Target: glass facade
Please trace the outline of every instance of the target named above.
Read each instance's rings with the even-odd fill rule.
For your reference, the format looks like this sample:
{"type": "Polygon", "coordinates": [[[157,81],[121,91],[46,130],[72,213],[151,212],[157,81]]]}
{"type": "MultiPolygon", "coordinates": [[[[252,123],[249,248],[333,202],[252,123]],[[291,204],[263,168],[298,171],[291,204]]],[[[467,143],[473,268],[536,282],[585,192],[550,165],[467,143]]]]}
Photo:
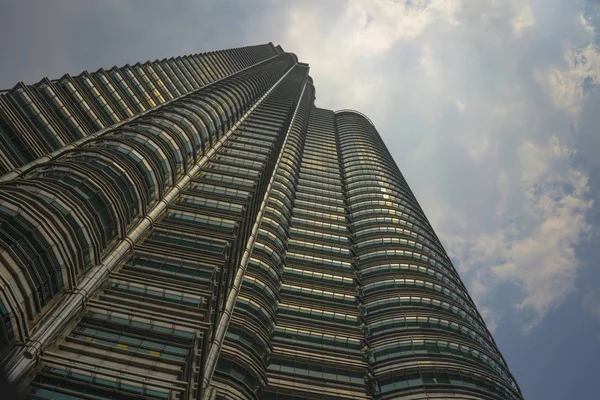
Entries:
{"type": "Polygon", "coordinates": [[[487,328],[418,203],[370,120],[355,110],[331,111],[315,107],[315,89],[307,65],[272,43],[149,62],[17,86],[0,94],[0,257],[0,353],[8,378],[32,399],[505,399],[522,400],[521,393],[487,328]]]}

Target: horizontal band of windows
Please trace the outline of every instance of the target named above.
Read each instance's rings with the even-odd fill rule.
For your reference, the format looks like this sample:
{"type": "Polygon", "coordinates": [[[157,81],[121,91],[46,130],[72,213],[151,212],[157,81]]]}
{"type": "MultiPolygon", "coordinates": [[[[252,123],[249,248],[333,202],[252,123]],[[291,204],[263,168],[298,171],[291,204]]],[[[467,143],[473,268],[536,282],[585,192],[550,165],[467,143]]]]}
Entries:
{"type": "Polygon", "coordinates": [[[387,193],[387,190],[394,191],[405,194],[405,197],[411,200],[416,204],[418,204],[408,186],[401,186],[396,183],[391,184],[382,180],[366,180],[362,181],[356,182],[350,186],[346,184],[346,189],[349,197],[359,193],[387,193]],[[385,192],[380,189],[386,189],[385,192]]]}
{"type": "Polygon", "coordinates": [[[314,238],[318,240],[322,240],[326,241],[342,243],[349,245],[349,240],[347,236],[343,236],[325,233],[317,231],[310,230],[304,229],[297,227],[290,227],[290,235],[297,235],[314,238]]]}
{"type": "Polygon", "coordinates": [[[186,348],[190,346],[195,334],[192,329],[186,330],[183,327],[173,324],[130,315],[114,311],[103,313],[92,311],[85,314],[80,324],[83,326],[94,327],[105,330],[111,330],[116,333],[123,334],[131,334],[141,337],[164,341],[166,343],[179,344],[186,348]]]}
{"type": "Polygon", "coordinates": [[[371,266],[357,271],[358,276],[361,278],[361,281],[367,281],[375,279],[378,275],[399,274],[406,274],[406,273],[423,275],[434,278],[439,281],[441,281],[455,290],[466,294],[462,284],[456,276],[449,274],[447,270],[440,270],[420,265],[405,263],[385,263],[387,264],[371,266]]]}
{"type": "Polygon", "coordinates": [[[177,223],[188,224],[197,227],[202,227],[206,229],[214,229],[220,231],[228,232],[232,233],[237,224],[235,221],[227,219],[184,211],[170,209],[167,213],[164,220],[177,223]]]}
{"type": "Polygon", "coordinates": [[[318,145],[323,145],[328,146],[334,149],[336,148],[336,141],[332,131],[329,136],[327,136],[315,134],[315,132],[311,130],[311,132],[308,132],[306,137],[306,141],[309,142],[314,143],[318,145]]]}
{"type": "Polygon", "coordinates": [[[342,257],[347,256],[349,259],[351,254],[349,248],[343,248],[316,243],[295,239],[290,239],[288,242],[288,246],[297,248],[302,249],[309,249],[315,251],[319,251],[329,253],[333,255],[338,255],[342,257]]]}
{"type": "Polygon", "coordinates": [[[328,213],[319,212],[311,210],[308,210],[296,207],[294,210],[294,215],[309,217],[317,218],[325,220],[336,221],[344,223],[346,222],[346,217],[342,215],[339,215],[328,213]]]}
{"type": "Polygon", "coordinates": [[[351,263],[337,260],[314,256],[299,253],[291,252],[286,253],[286,261],[292,261],[301,262],[309,264],[330,267],[337,269],[353,272],[353,269],[351,263]]]}
{"type": "Polygon", "coordinates": [[[297,193],[317,194],[318,195],[332,199],[337,202],[343,201],[343,194],[341,189],[336,191],[332,191],[324,188],[310,186],[306,184],[299,183],[296,187],[297,193]]]}
{"type": "Polygon", "coordinates": [[[381,165],[383,164],[397,172],[393,175],[401,175],[392,157],[386,154],[377,153],[372,151],[355,151],[354,154],[342,154],[342,157],[341,157],[344,168],[356,165],[381,165]]]}
{"type": "Polygon", "coordinates": [[[315,227],[320,229],[327,230],[334,232],[343,232],[344,234],[348,232],[346,225],[325,222],[317,220],[302,218],[295,214],[292,218],[292,224],[302,224],[300,225],[315,227]]]}
{"type": "Polygon", "coordinates": [[[134,267],[139,270],[149,270],[152,274],[170,276],[190,282],[198,281],[207,283],[212,281],[216,266],[199,263],[192,259],[188,260],[166,256],[162,254],[155,254],[136,252],[126,265],[134,267]]]}
{"type": "Polygon", "coordinates": [[[360,174],[366,170],[373,171],[378,171],[387,175],[395,176],[396,178],[403,179],[402,176],[396,168],[396,167],[385,162],[382,162],[372,159],[368,160],[361,160],[357,162],[348,162],[344,163],[344,171],[346,176],[349,177],[360,174]]]}
{"type": "Polygon", "coordinates": [[[221,148],[220,152],[228,156],[228,157],[243,158],[253,160],[254,162],[258,161],[260,165],[265,165],[263,164],[267,159],[267,155],[261,152],[257,152],[242,150],[231,147],[225,146],[221,148]]]}
{"type": "Polygon", "coordinates": [[[308,168],[312,170],[315,170],[328,172],[340,176],[340,169],[336,167],[332,167],[326,166],[323,164],[318,164],[314,162],[314,160],[308,158],[304,158],[303,160],[302,158],[302,167],[308,168]]]}
{"type": "Polygon", "coordinates": [[[357,326],[358,322],[358,318],[353,315],[306,307],[302,307],[279,303],[277,310],[278,317],[288,317],[293,318],[294,316],[298,317],[305,318],[311,321],[315,321],[326,322],[334,324],[340,324],[348,326],[357,326]]]}
{"type": "Polygon", "coordinates": [[[477,313],[464,292],[458,292],[458,294],[454,291],[437,284],[428,281],[424,281],[416,279],[399,279],[388,279],[365,285],[360,288],[360,293],[364,296],[392,289],[401,289],[392,292],[399,292],[404,289],[409,290],[412,288],[429,290],[444,294],[446,296],[451,298],[473,314],[477,313]]]}
{"type": "Polygon", "coordinates": [[[254,148],[259,147],[263,149],[262,153],[263,152],[267,152],[271,150],[274,145],[273,142],[258,139],[250,137],[247,137],[236,134],[228,139],[227,145],[238,146],[238,144],[247,145],[253,146],[252,150],[255,151],[254,148]]]}
{"type": "Polygon", "coordinates": [[[398,391],[427,387],[429,391],[433,392],[435,385],[440,385],[441,389],[450,386],[463,389],[461,391],[472,392],[478,396],[477,390],[486,393],[490,393],[494,398],[516,400],[521,400],[522,398],[504,386],[491,380],[480,377],[471,376],[465,373],[461,373],[457,370],[447,372],[443,371],[427,372],[424,370],[418,372],[403,374],[398,374],[392,378],[388,378],[380,380],[378,389],[375,393],[382,395],[398,391]]]}
{"type": "Polygon", "coordinates": [[[148,357],[148,356],[161,358],[181,362],[185,361],[189,348],[179,347],[164,341],[149,340],[140,336],[122,334],[116,331],[77,326],[69,337],[80,339],[92,345],[98,345],[106,347],[113,347],[118,349],[148,357]]]}
{"type": "Polygon", "coordinates": [[[357,233],[366,230],[372,229],[375,227],[384,227],[387,225],[392,225],[387,228],[395,228],[395,225],[399,226],[406,227],[411,231],[421,235],[429,239],[431,243],[435,243],[440,253],[444,254],[445,253],[441,245],[431,230],[423,228],[411,222],[409,218],[401,218],[382,216],[375,216],[354,221],[353,226],[357,233]]]}
{"type": "Polygon", "coordinates": [[[273,332],[273,340],[276,341],[310,347],[334,351],[342,351],[352,353],[359,354],[362,347],[360,340],[338,335],[328,334],[315,331],[276,326],[273,332]]]}
{"type": "Polygon", "coordinates": [[[260,174],[260,170],[256,170],[252,169],[238,167],[224,164],[216,163],[211,161],[205,168],[205,171],[236,175],[244,177],[254,178],[258,178],[260,174]]]}
{"type": "Polygon", "coordinates": [[[368,179],[360,180],[350,184],[346,184],[346,190],[349,192],[354,189],[366,186],[371,187],[373,192],[378,192],[377,188],[387,188],[403,192],[411,193],[409,187],[396,181],[382,178],[374,177],[376,179],[368,179]]]}
{"type": "Polygon", "coordinates": [[[459,335],[477,343],[490,353],[494,355],[499,362],[503,362],[498,351],[493,344],[478,333],[467,326],[450,320],[432,317],[418,316],[408,316],[406,317],[397,317],[374,323],[367,325],[365,329],[365,335],[374,340],[382,336],[391,335],[404,335],[403,331],[414,329],[426,335],[426,329],[440,330],[450,333],[459,335]]]}
{"type": "Polygon", "coordinates": [[[251,143],[259,145],[267,146],[271,145],[275,142],[275,138],[268,136],[259,134],[251,133],[246,131],[244,132],[239,132],[239,136],[236,136],[236,140],[245,139],[251,143]]]}
{"type": "Polygon", "coordinates": [[[300,170],[299,178],[304,179],[308,179],[314,181],[328,183],[339,186],[341,185],[341,176],[338,174],[334,174],[327,172],[309,169],[302,167],[300,170]]]}
{"type": "Polygon", "coordinates": [[[146,240],[146,242],[158,243],[166,245],[170,247],[174,246],[180,248],[204,251],[221,255],[225,255],[225,250],[228,246],[228,242],[222,240],[194,235],[186,234],[174,231],[166,231],[155,229],[146,240]]]}
{"type": "Polygon", "coordinates": [[[323,210],[329,213],[334,213],[340,215],[345,215],[345,208],[328,204],[321,202],[310,201],[297,198],[295,202],[295,207],[299,207],[307,209],[313,208],[314,209],[323,210]]]}
{"type": "Polygon", "coordinates": [[[374,160],[387,161],[392,161],[391,157],[382,149],[378,149],[370,146],[365,147],[361,146],[357,146],[356,148],[343,150],[341,156],[344,166],[346,166],[346,164],[356,160],[360,157],[367,157],[374,160]]]}
{"type": "Polygon", "coordinates": [[[331,285],[339,285],[350,288],[354,288],[356,285],[352,278],[336,275],[319,272],[308,270],[287,266],[285,266],[283,272],[284,276],[288,276],[294,278],[305,280],[309,280],[328,283],[326,284],[331,285]]]}
{"type": "Polygon", "coordinates": [[[376,190],[370,190],[366,188],[356,190],[352,195],[348,195],[348,201],[350,204],[354,204],[369,200],[395,201],[405,205],[413,209],[416,214],[422,214],[422,211],[412,196],[406,193],[402,193],[386,188],[376,188],[376,190]]]}
{"type": "Polygon", "coordinates": [[[357,204],[350,202],[349,211],[351,214],[356,213],[364,209],[371,209],[377,207],[384,207],[390,209],[394,209],[402,211],[411,216],[419,221],[421,225],[428,226],[430,225],[424,216],[419,209],[415,210],[410,204],[403,201],[397,202],[399,201],[389,200],[386,201],[382,200],[369,200],[367,201],[363,201],[357,204]]]}
{"type": "Polygon", "coordinates": [[[326,380],[359,385],[365,385],[364,372],[341,367],[328,366],[324,365],[313,365],[297,360],[288,360],[276,358],[271,358],[269,362],[268,372],[279,372],[292,375],[296,375],[326,380]]]}
{"type": "Polygon", "coordinates": [[[312,149],[305,146],[303,153],[303,158],[306,157],[310,159],[316,159],[327,160],[327,164],[324,164],[330,167],[335,167],[333,166],[338,165],[338,158],[337,153],[324,151],[320,151],[317,149],[312,149]]]}
{"type": "Polygon", "coordinates": [[[194,208],[199,210],[206,209],[210,210],[211,209],[229,212],[234,215],[241,215],[244,209],[243,205],[231,202],[216,200],[210,198],[202,197],[194,195],[185,194],[180,196],[176,204],[183,205],[194,208]]]}
{"type": "Polygon", "coordinates": [[[321,165],[330,168],[339,168],[339,163],[337,159],[330,159],[324,158],[318,153],[309,152],[307,153],[303,153],[302,158],[303,162],[308,162],[312,165],[321,165]]]}
{"type": "MultiPolygon", "coordinates": [[[[344,210],[345,205],[344,201],[340,198],[336,198],[328,196],[325,196],[308,193],[301,191],[297,191],[296,196],[298,200],[308,201],[315,202],[337,206],[343,210],[344,210]]],[[[322,191],[326,193],[328,192],[322,191]]]]}
{"type": "Polygon", "coordinates": [[[440,263],[428,256],[414,251],[399,250],[393,249],[389,249],[387,250],[383,250],[366,253],[359,253],[357,260],[359,264],[368,263],[378,260],[387,260],[395,258],[410,258],[422,261],[432,266],[438,270],[446,270],[453,274],[456,272],[450,267],[440,263]]]}
{"type": "Polygon", "coordinates": [[[435,259],[440,263],[448,267],[452,264],[445,258],[440,257],[432,248],[415,241],[386,235],[385,237],[380,237],[372,239],[368,239],[361,241],[357,241],[355,245],[358,252],[365,253],[369,248],[386,247],[391,247],[397,245],[407,247],[415,248],[426,253],[435,259]]]}
{"type": "Polygon", "coordinates": [[[319,190],[323,190],[331,192],[335,194],[339,194],[340,198],[342,195],[342,189],[341,185],[333,185],[314,181],[305,179],[298,179],[298,188],[302,186],[319,190]]]}
{"type": "MultiPolygon", "coordinates": [[[[146,301],[162,304],[169,304],[173,306],[188,307],[193,308],[196,312],[197,309],[206,305],[207,297],[200,296],[198,291],[194,293],[171,289],[168,286],[162,287],[158,284],[151,286],[145,283],[138,283],[125,280],[122,281],[115,277],[108,285],[103,294],[110,294],[116,292],[130,295],[130,297],[139,299],[142,298],[146,301]]],[[[202,295],[207,296],[206,292],[202,295]]]]}
{"type": "Polygon", "coordinates": [[[367,173],[362,174],[354,179],[346,179],[346,185],[349,191],[350,190],[360,186],[360,184],[366,181],[378,182],[377,186],[384,186],[380,183],[385,183],[391,185],[390,187],[395,187],[400,189],[399,192],[404,193],[409,196],[410,191],[407,184],[401,180],[397,179],[392,176],[384,176],[380,173],[381,174],[374,174],[371,170],[367,173]]]}
{"type": "Polygon", "coordinates": [[[281,293],[285,294],[311,298],[319,300],[329,301],[351,305],[355,305],[355,296],[352,296],[344,294],[312,288],[287,284],[281,284],[281,293]]]}
{"type": "Polygon", "coordinates": [[[432,241],[425,236],[418,233],[413,230],[397,227],[381,226],[379,227],[365,228],[356,231],[353,235],[355,242],[359,243],[371,236],[379,236],[393,234],[410,237],[430,248],[434,251],[447,262],[451,262],[439,244],[432,241]]]}
{"type": "Polygon", "coordinates": [[[150,385],[143,387],[133,385],[128,381],[120,381],[111,376],[105,376],[99,373],[88,375],[80,371],[76,372],[64,370],[52,367],[44,367],[36,377],[27,390],[27,395],[37,399],[75,399],[72,393],[86,393],[93,394],[99,398],[107,399],[114,398],[115,394],[121,399],[132,399],[137,398],[167,400],[170,396],[171,392],[161,388],[154,387],[150,385]]]}
{"type": "Polygon", "coordinates": [[[219,173],[211,171],[202,171],[194,178],[203,178],[211,181],[233,185],[245,188],[253,188],[256,184],[255,180],[246,179],[219,173]]]}
{"type": "Polygon", "coordinates": [[[228,140],[224,146],[227,149],[242,151],[241,149],[246,152],[253,155],[258,158],[260,153],[265,157],[269,154],[271,147],[256,146],[254,145],[248,144],[242,141],[232,140],[228,140]]]}
{"type": "Polygon", "coordinates": [[[219,196],[224,196],[237,199],[244,200],[248,200],[251,195],[249,191],[240,190],[227,187],[219,186],[197,181],[193,181],[188,187],[187,190],[213,194],[219,196]]]}
{"type": "Polygon", "coordinates": [[[399,296],[395,297],[391,297],[373,302],[364,305],[364,315],[367,317],[372,317],[377,314],[393,313],[397,308],[412,307],[419,307],[430,308],[451,313],[468,322],[469,325],[475,328],[487,338],[489,335],[483,324],[460,308],[444,301],[427,297],[413,296],[399,296]]]}
{"type": "Polygon", "coordinates": [[[389,218],[402,220],[406,222],[410,222],[416,229],[418,226],[420,232],[426,233],[432,239],[434,239],[433,230],[427,225],[423,226],[421,221],[410,214],[392,209],[386,208],[374,208],[370,209],[367,209],[351,213],[350,215],[353,221],[353,225],[357,228],[367,224],[365,223],[359,223],[365,220],[371,221],[375,218],[389,218]]]}
{"type": "Polygon", "coordinates": [[[369,358],[372,363],[381,362],[391,359],[402,357],[410,358],[414,357],[430,355],[447,356],[462,358],[481,364],[508,380],[509,376],[503,367],[490,357],[474,348],[459,343],[429,339],[423,340],[414,340],[399,342],[384,346],[373,348],[369,358]]]}
{"type": "Polygon", "coordinates": [[[323,156],[333,159],[338,159],[338,154],[336,147],[329,147],[323,146],[319,144],[312,144],[309,142],[305,141],[304,146],[304,152],[311,154],[320,154],[323,156]]]}

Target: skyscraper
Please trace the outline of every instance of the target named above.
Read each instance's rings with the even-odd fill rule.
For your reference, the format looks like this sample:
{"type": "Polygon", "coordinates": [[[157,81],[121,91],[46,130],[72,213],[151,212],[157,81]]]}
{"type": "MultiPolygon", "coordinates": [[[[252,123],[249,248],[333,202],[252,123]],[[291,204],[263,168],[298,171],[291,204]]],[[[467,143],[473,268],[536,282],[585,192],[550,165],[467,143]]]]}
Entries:
{"type": "Polygon", "coordinates": [[[331,111],[315,107],[315,90],[308,66],[279,47],[268,44],[150,62],[23,85],[0,93],[0,314],[0,353],[6,374],[30,398],[53,399],[523,399],[519,389],[484,322],[419,205],[370,119],[353,110],[331,111]]]}

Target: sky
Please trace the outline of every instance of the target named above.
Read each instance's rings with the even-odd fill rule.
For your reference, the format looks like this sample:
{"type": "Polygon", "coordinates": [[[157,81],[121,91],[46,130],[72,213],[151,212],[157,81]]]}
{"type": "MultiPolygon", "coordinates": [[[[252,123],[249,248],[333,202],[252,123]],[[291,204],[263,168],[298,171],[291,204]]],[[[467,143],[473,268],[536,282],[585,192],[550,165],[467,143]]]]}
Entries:
{"type": "Polygon", "coordinates": [[[69,73],[219,49],[272,42],[295,54],[310,66],[316,89],[316,105],[328,109],[356,109],[368,115],[379,131],[466,284],[528,400],[598,400],[597,377],[600,354],[600,116],[600,4],[598,0],[428,0],[229,1],[75,0],[3,0],[0,4],[0,88],[10,88],[17,82],[35,83],[44,76],[56,78],[69,73]]]}

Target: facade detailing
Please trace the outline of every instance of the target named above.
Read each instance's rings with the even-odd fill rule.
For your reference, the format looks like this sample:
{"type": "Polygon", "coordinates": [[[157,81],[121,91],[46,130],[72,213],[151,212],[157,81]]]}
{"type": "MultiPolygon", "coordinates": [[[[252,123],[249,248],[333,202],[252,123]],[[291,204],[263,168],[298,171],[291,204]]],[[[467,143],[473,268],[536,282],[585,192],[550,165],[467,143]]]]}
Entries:
{"type": "Polygon", "coordinates": [[[315,107],[315,88],[307,65],[271,43],[120,67],[24,85],[0,93],[0,356],[5,374],[30,399],[203,399],[261,399],[274,400],[327,399],[405,399],[522,400],[521,392],[478,311],[416,199],[369,118],[353,110],[331,111],[315,107]]]}

